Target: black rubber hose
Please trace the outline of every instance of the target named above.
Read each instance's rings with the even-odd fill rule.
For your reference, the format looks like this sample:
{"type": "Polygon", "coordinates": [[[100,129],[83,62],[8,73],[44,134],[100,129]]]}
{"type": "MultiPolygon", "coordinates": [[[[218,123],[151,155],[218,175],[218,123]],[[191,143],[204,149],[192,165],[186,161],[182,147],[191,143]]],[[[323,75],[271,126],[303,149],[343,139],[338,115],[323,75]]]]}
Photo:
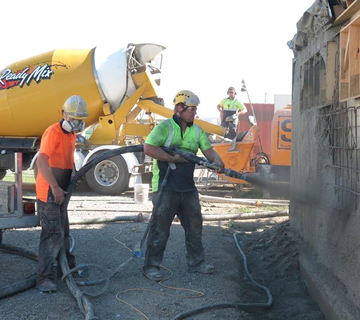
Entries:
{"type": "Polygon", "coordinates": [[[248,278],[254,285],[259,287],[265,291],[268,297],[268,301],[265,303],[225,303],[206,306],[179,314],[171,320],[179,320],[184,319],[191,316],[205,312],[216,309],[235,308],[244,309],[248,309],[256,307],[259,308],[268,308],[272,306],[273,300],[270,290],[266,287],[259,284],[254,280],[249,271],[247,265],[247,260],[246,256],[241,247],[237,239],[236,234],[241,233],[239,232],[233,234],[233,236],[236,246],[243,258],[245,272],[248,278]]]}
{"type": "MultiPolygon", "coordinates": [[[[30,276],[23,280],[18,281],[9,285],[4,286],[0,287],[0,299],[25,291],[35,286],[36,279],[35,278],[35,274],[30,275],[30,276]]],[[[37,255],[34,253],[25,249],[20,248],[6,244],[2,244],[0,248],[1,251],[13,254],[21,255],[30,259],[37,261],[37,255]]]]}
{"type": "MultiPolygon", "coordinates": [[[[0,299],[22,292],[28,290],[36,285],[36,275],[35,273],[22,280],[20,280],[12,284],[0,287],[0,299]]],[[[22,248],[13,246],[8,244],[2,244],[0,247],[0,251],[12,254],[20,255],[38,262],[38,257],[36,253],[22,248]]],[[[70,234],[71,242],[70,252],[72,252],[74,247],[74,239],[70,234]]]]}
{"type": "Polygon", "coordinates": [[[0,299],[25,291],[35,286],[36,282],[36,275],[34,274],[27,278],[11,284],[12,285],[2,286],[0,289],[0,299]]]}
{"type": "Polygon", "coordinates": [[[1,250],[8,253],[20,255],[26,257],[35,261],[37,261],[38,257],[36,256],[38,255],[33,252],[22,248],[17,247],[7,244],[4,243],[0,248],[1,250]]]}

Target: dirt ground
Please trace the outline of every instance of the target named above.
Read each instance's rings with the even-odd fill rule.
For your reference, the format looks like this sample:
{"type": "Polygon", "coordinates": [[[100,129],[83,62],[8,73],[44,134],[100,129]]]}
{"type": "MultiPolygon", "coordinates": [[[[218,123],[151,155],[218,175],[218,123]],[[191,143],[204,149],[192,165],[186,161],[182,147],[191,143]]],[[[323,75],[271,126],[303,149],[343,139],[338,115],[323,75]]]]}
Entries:
{"type": "MultiPolygon", "coordinates": [[[[184,232],[179,223],[174,221],[163,262],[163,271],[169,275],[168,279],[160,283],[152,282],[143,276],[141,270],[143,263],[142,259],[133,259],[111,279],[105,291],[97,297],[87,297],[94,307],[97,319],[109,320],[116,319],[126,320],[149,319],[185,319],[177,316],[189,311],[205,307],[203,312],[185,318],[194,320],[225,319],[304,319],[319,320],[325,318],[315,303],[310,297],[300,274],[298,263],[298,254],[295,236],[290,228],[288,215],[263,219],[204,221],[203,242],[207,261],[216,267],[216,272],[212,275],[191,274],[186,271],[184,232]],[[246,269],[258,286],[253,284],[246,275],[246,269]],[[245,256],[247,264],[240,252],[239,246],[245,256]],[[251,304],[247,307],[239,307],[243,304],[251,304]],[[238,247],[234,238],[238,240],[238,247]]],[[[146,222],[121,221],[135,219],[139,213],[146,217],[150,215],[152,206],[150,202],[146,204],[135,204],[132,191],[117,197],[98,196],[88,192],[76,192],[71,199],[69,206],[69,216],[71,221],[83,220],[83,224],[73,224],[71,228],[74,241],[74,250],[78,264],[93,264],[89,269],[91,280],[103,278],[102,267],[111,273],[132,256],[132,249],[140,240],[146,228],[146,222]],[[106,219],[113,222],[101,223],[100,219],[106,219]],[[89,223],[90,219],[98,219],[97,223],[89,223]]],[[[57,293],[40,293],[35,287],[0,300],[0,320],[53,320],[62,319],[77,320],[85,319],[75,299],[62,279],[55,279],[58,289],[57,293]]],[[[34,273],[36,269],[36,262],[25,257],[0,251],[0,287],[11,284],[34,273]]],[[[6,230],[3,235],[3,243],[29,250],[36,253],[40,234],[40,228],[6,230]]],[[[207,217],[244,211],[245,205],[202,202],[203,214],[207,217]]],[[[233,189],[222,188],[214,191],[199,190],[200,194],[217,197],[238,198],[242,193],[233,189]]],[[[79,286],[80,289],[98,293],[104,288],[103,284],[95,286],[79,286]]],[[[253,211],[267,211],[273,208],[253,206],[253,211]]]]}

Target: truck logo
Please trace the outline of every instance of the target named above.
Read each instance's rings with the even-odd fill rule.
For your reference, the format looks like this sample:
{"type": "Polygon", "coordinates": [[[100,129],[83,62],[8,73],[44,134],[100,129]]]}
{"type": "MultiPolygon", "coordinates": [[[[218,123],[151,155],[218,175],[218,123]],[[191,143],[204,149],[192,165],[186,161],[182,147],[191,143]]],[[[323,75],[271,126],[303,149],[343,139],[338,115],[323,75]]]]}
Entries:
{"type": "Polygon", "coordinates": [[[34,79],[38,84],[42,80],[49,80],[54,72],[47,63],[43,65],[39,65],[35,67],[26,67],[25,69],[15,72],[13,72],[10,68],[5,70],[0,76],[0,90],[9,89],[18,86],[21,88],[23,87],[25,83],[29,86],[34,79]]]}
{"type": "Polygon", "coordinates": [[[283,116],[279,116],[278,121],[278,127],[277,148],[280,149],[291,149],[291,117],[283,116]]]}

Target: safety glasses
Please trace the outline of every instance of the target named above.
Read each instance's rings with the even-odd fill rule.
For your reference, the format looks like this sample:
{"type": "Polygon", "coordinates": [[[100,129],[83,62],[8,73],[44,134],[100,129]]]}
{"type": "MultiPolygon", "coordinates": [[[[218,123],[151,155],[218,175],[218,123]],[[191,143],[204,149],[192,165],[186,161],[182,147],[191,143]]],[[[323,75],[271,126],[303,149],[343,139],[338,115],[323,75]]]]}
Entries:
{"type": "Polygon", "coordinates": [[[197,107],[186,107],[186,111],[187,110],[191,112],[196,112],[197,111],[197,107]]]}

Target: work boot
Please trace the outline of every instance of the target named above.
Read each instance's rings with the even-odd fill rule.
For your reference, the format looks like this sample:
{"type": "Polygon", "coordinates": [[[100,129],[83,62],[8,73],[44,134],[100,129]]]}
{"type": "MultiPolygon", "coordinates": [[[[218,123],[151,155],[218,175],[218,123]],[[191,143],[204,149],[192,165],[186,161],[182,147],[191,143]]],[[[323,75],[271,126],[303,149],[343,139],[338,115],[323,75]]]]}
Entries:
{"type": "Polygon", "coordinates": [[[36,287],[40,290],[38,291],[45,292],[55,292],[57,291],[57,287],[51,280],[46,278],[46,279],[43,280],[36,284],[36,287]]]}
{"type": "Polygon", "coordinates": [[[214,266],[210,264],[206,264],[205,262],[201,262],[200,264],[193,266],[189,266],[188,268],[188,272],[193,273],[210,274],[214,273],[215,272],[215,268],[214,266]]]}
{"type": "Polygon", "coordinates": [[[164,277],[158,268],[154,267],[150,267],[143,270],[143,275],[149,279],[155,281],[160,281],[164,279],[164,277]]]}

